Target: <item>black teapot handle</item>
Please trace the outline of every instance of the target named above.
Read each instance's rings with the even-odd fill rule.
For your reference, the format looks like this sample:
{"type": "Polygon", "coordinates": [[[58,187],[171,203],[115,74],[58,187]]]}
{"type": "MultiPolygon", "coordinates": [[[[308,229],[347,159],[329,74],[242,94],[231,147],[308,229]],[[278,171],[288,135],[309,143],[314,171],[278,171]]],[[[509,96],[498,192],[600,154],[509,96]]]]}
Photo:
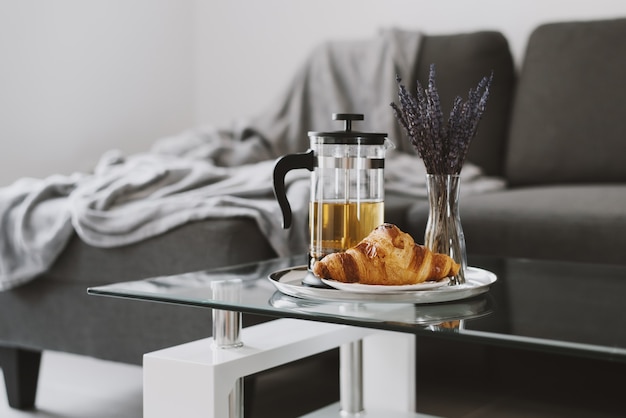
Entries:
{"type": "Polygon", "coordinates": [[[287,172],[293,169],[298,169],[305,168],[313,172],[315,160],[313,149],[303,153],[289,154],[278,159],[274,168],[273,179],[274,193],[277,200],[282,211],[283,217],[283,228],[287,229],[291,226],[292,216],[291,207],[286,196],[285,179],[287,172]]]}

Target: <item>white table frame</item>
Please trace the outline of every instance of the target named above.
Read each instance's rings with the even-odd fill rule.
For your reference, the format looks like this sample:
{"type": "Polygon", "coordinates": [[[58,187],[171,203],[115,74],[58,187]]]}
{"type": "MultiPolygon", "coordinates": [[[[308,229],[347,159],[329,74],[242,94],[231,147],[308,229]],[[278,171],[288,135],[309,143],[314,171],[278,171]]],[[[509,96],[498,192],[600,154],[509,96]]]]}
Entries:
{"type": "Polygon", "coordinates": [[[143,361],[144,385],[144,418],[169,418],[173,416],[183,416],[187,418],[243,418],[243,377],[264,370],[340,346],[340,402],[306,417],[373,417],[413,417],[424,416],[415,413],[415,336],[411,334],[293,319],[279,319],[240,330],[240,313],[214,310],[214,317],[238,326],[221,327],[227,335],[225,341],[219,333],[213,338],[204,339],[146,354],[143,361]],[[220,347],[220,341],[228,343],[229,348],[220,347]]]}

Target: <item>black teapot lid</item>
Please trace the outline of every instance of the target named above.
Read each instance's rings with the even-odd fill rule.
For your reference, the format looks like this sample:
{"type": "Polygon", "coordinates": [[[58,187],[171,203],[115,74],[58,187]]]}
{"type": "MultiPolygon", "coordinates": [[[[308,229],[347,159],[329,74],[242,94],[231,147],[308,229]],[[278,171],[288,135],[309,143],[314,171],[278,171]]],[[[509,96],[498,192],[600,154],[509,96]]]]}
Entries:
{"type": "Polygon", "coordinates": [[[312,131],[308,133],[309,137],[315,137],[320,138],[322,143],[327,144],[352,144],[375,145],[383,145],[388,134],[384,133],[371,133],[355,131],[352,130],[352,121],[360,121],[364,120],[364,114],[342,113],[332,113],[332,120],[340,120],[345,122],[343,131],[321,132],[314,132],[312,131]]]}

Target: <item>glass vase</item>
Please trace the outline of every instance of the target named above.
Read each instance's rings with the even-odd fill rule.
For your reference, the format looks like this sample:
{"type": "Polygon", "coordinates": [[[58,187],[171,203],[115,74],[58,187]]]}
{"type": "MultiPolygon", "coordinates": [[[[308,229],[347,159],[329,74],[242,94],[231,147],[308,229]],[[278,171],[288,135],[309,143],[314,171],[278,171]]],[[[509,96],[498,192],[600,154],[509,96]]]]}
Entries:
{"type": "Polygon", "coordinates": [[[426,247],[434,252],[446,254],[461,265],[458,275],[451,278],[453,286],[465,283],[465,273],[467,265],[467,258],[464,234],[460,220],[459,209],[460,175],[436,174],[426,174],[429,205],[429,216],[425,232],[424,242],[426,247]]]}

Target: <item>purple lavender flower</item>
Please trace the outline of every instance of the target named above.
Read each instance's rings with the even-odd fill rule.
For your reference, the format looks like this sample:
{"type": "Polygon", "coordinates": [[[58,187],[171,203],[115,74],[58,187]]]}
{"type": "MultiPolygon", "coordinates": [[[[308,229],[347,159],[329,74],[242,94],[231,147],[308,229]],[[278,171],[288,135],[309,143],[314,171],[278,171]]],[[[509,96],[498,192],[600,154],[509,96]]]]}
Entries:
{"type": "Polygon", "coordinates": [[[422,159],[429,174],[459,174],[466,158],[470,142],[476,134],[479,122],[485,110],[493,78],[493,73],[488,77],[483,77],[476,88],[469,90],[468,97],[465,101],[458,95],[454,100],[451,112],[445,123],[441,108],[439,95],[436,85],[436,76],[435,65],[431,63],[427,88],[423,88],[418,80],[417,85],[416,97],[412,95],[401,82],[401,78],[395,77],[399,87],[399,104],[391,103],[394,115],[406,132],[412,144],[422,159]]]}

